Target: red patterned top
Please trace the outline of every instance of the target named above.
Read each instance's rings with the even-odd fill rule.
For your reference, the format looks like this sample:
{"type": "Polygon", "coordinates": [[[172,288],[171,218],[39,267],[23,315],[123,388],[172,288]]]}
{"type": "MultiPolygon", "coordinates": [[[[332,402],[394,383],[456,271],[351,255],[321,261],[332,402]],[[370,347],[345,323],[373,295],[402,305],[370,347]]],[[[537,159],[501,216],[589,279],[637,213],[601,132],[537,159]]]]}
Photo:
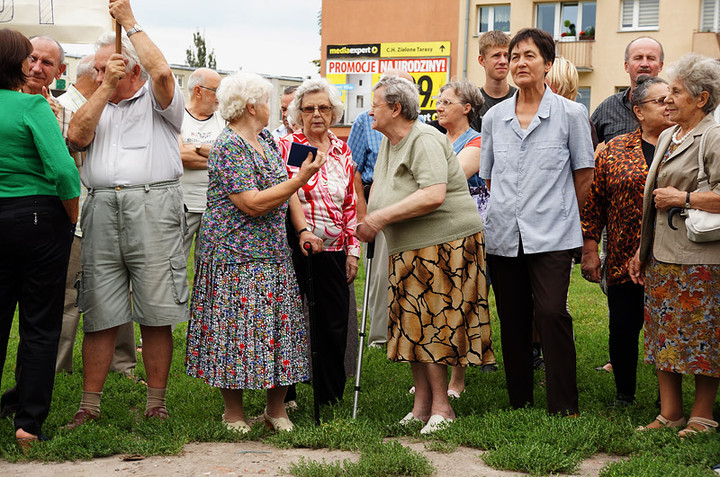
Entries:
{"type": "Polygon", "coordinates": [[[620,135],[610,140],[596,160],[594,180],[582,214],[582,222],[583,236],[600,242],[603,227],[608,229],[607,265],[608,286],[631,281],[626,266],[640,245],[640,238],[644,185],[649,171],[642,150],[641,131],[638,129],[631,133],[620,135]]]}
{"type": "MultiPolygon", "coordinates": [[[[360,257],[360,242],[354,235],[356,227],[356,201],[353,182],[354,167],[350,149],[347,144],[328,131],[331,144],[325,165],[297,192],[305,213],[306,219],[314,234],[323,239],[325,251],[345,251],[348,255],[360,257]]],[[[280,149],[287,166],[288,175],[292,177],[299,171],[299,167],[287,165],[287,161],[292,141],[309,145],[309,141],[301,131],[283,137],[279,142],[280,149]]]]}

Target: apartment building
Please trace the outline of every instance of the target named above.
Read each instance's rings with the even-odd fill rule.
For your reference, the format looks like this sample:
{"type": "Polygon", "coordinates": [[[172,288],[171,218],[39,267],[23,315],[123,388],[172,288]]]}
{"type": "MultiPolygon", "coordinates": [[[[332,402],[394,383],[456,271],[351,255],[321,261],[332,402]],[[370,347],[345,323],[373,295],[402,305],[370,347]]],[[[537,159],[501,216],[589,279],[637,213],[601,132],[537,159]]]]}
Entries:
{"type": "MultiPolygon", "coordinates": [[[[663,44],[665,51],[665,66],[670,65],[683,54],[693,51],[720,59],[720,0],[607,0],[567,2],[532,0],[324,0],[322,12],[322,57],[323,73],[331,82],[341,85],[347,106],[344,122],[349,125],[363,105],[366,109],[370,102],[368,81],[375,82],[387,60],[444,60],[445,71],[410,71],[417,81],[431,73],[433,92],[440,86],[439,81],[466,77],[480,85],[484,83],[484,71],[477,62],[477,40],[483,32],[495,29],[504,31],[511,35],[522,28],[535,27],[549,31],[557,41],[557,53],[572,61],[579,71],[580,95],[578,99],[592,111],[604,98],[630,85],[623,64],[624,49],[631,40],[640,36],[652,36],[663,44]],[[389,56],[386,45],[417,45],[415,53],[408,50],[389,56]],[[374,56],[353,49],[354,45],[377,46],[381,49],[374,56]],[[353,62],[365,62],[369,72],[355,72],[353,62]],[[444,51],[422,46],[444,44],[444,51]],[[364,85],[359,88],[356,83],[361,79],[364,85]]],[[[407,61],[396,63],[401,67],[430,69],[431,62],[407,61]]],[[[434,107],[434,97],[422,108],[430,112],[434,107]]]]}

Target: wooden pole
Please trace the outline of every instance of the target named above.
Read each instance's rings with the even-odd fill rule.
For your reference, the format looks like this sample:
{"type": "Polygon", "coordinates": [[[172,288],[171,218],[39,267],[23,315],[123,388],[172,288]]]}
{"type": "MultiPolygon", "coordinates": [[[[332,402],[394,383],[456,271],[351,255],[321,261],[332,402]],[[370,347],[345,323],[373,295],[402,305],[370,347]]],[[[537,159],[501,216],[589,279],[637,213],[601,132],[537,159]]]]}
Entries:
{"type": "Polygon", "coordinates": [[[122,53],[121,32],[121,25],[114,20],[113,21],[114,25],[115,23],[115,32],[116,36],[115,41],[115,49],[117,54],[121,54],[122,53]]]}

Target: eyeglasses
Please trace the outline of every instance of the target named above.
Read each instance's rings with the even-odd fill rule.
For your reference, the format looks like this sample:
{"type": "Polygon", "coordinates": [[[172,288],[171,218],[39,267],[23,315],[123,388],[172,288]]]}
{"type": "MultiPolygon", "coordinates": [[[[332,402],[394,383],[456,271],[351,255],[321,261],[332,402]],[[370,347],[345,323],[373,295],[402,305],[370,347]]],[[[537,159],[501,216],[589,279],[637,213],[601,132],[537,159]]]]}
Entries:
{"type": "Polygon", "coordinates": [[[666,97],[667,96],[663,96],[656,98],[640,102],[639,104],[654,103],[659,105],[660,104],[664,104],[666,97]]]}
{"type": "Polygon", "coordinates": [[[200,85],[198,85],[200,88],[208,90],[214,92],[216,92],[217,88],[211,88],[200,85]]]}
{"type": "Polygon", "coordinates": [[[377,104],[371,103],[370,111],[371,110],[375,111],[374,110],[378,109],[384,105],[389,105],[386,103],[381,103],[377,104]]]}
{"type": "Polygon", "coordinates": [[[307,106],[299,108],[302,113],[307,114],[313,114],[316,110],[321,114],[325,114],[329,113],[332,109],[332,107],[328,105],[321,105],[319,106],[307,106]]]}
{"type": "Polygon", "coordinates": [[[462,102],[460,101],[454,101],[446,100],[448,99],[442,100],[438,99],[436,102],[436,108],[441,106],[446,107],[452,104],[459,104],[462,102]]]}

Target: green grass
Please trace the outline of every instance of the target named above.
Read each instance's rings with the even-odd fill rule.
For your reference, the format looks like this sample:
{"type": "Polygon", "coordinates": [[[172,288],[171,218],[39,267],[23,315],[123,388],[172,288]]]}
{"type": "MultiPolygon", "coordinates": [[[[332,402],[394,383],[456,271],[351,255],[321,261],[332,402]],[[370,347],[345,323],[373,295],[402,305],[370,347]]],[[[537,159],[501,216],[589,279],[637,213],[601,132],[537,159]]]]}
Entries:
{"type": "MultiPolygon", "coordinates": [[[[460,445],[487,451],[480,457],[491,467],[540,475],[575,472],[583,459],[600,452],[626,457],[603,468],[602,476],[713,475],[709,467],[720,462],[720,435],[715,434],[680,440],[672,430],[638,433],[633,428],[651,421],[656,414],[657,385],[652,366],[639,364],[637,404],[617,412],[606,406],[614,400],[613,375],[593,370],[607,360],[607,312],[605,299],[597,287],[582,280],[576,268],[572,277],[569,305],[574,318],[581,417],[573,419],[547,415],[543,372],[536,372],[535,408],[510,411],[503,372],[484,374],[471,367],[467,373],[467,392],[453,404],[458,420],[447,429],[428,437],[419,435],[420,425],[402,428],[396,422],[412,408],[412,396],[406,393],[413,381],[408,364],[389,363],[383,349],[365,349],[358,418],[352,420],[353,380],[348,380],[343,403],[321,409],[322,425],[314,426],[311,386],[298,385],[299,410],[290,415],[297,428],[293,433],[273,434],[257,423],[246,437],[226,431],[219,421],[224,408],[218,391],[184,374],[185,324],[177,327],[168,396],[171,419],[165,422],[144,421],[145,388],[126,378],[113,374],[108,377],[102,400],[103,419],[73,432],[60,429],[78,409],[82,383],[80,348],[82,332],[75,346],[74,373],[57,375],[52,408],[43,429],[53,440],[33,448],[29,456],[22,455],[15,444],[12,420],[0,420],[0,459],[13,462],[25,460],[58,461],[86,459],[117,454],[174,455],[188,442],[228,442],[258,440],[280,447],[340,449],[357,453],[359,460],[330,463],[304,460],[285,470],[294,476],[375,475],[430,476],[436,471],[426,457],[401,445],[396,439],[402,437],[424,441],[426,450],[451,453],[460,445]]],[[[3,391],[14,384],[14,367],[18,328],[15,322],[8,351],[7,364],[3,372],[3,391]]],[[[245,409],[250,416],[261,414],[264,406],[264,392],[245,392],[245,409]]],[[[494,338],[498,360],[502,362],[497,318],[491,296],[494,338]]],[[[693,394],[692,380],[686,379],[684,393],[687,415],[693,394]]],[[[362,298],[362,270],[356,285],[358,300],[362,298]]],[[[135,373],[144,377],[142,356],[135,373]]]]}

